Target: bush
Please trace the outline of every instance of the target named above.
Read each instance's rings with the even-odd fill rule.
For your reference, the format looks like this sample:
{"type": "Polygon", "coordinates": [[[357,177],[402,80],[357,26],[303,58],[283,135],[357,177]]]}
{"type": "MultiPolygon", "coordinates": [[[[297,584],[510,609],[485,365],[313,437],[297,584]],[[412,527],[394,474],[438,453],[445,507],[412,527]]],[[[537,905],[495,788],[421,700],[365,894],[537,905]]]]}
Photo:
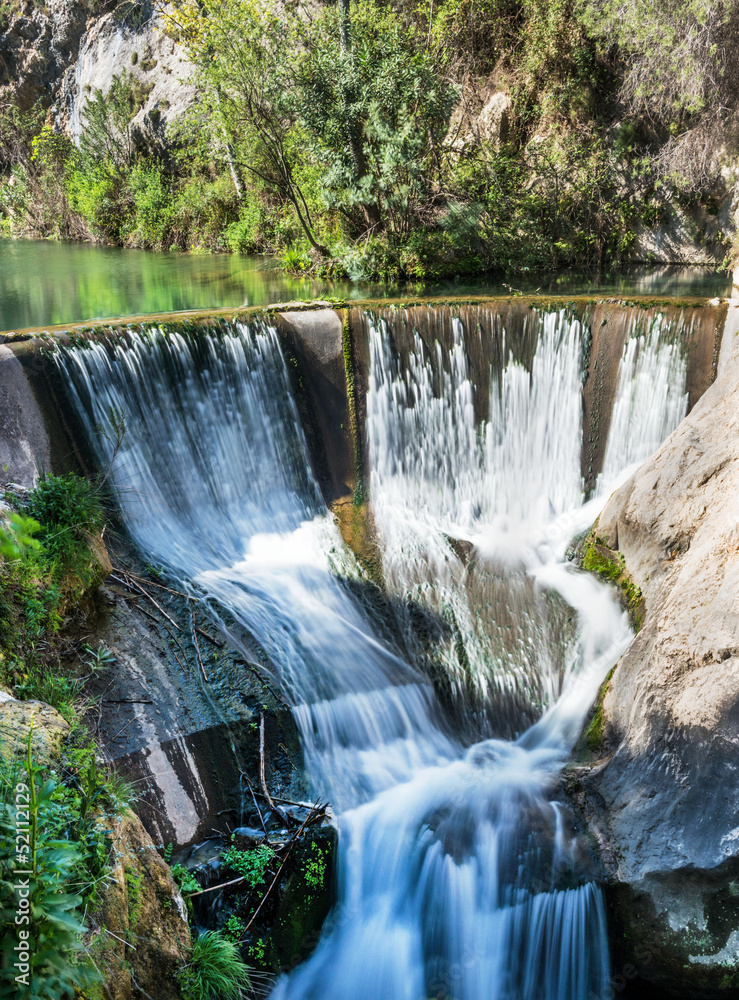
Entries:
{"type": "Polygon", "coordinates": [[[24,995],[17,987],[14,949],[19,940],[15,920],[18,909],[15,869],[21,867],[15,860],[18,853],[15,788],[20,781],[29,790],[29,841],[25,867],[32,871],[29,888],[29,922],[23,926],[31,942],[28,982],[33,984],[32,996],[45,1000],[61,1000],[97,980],[95,970],[85,961],[82,939],[85,929],[82,923],[83,908],[93,897],[96,883],[107,871],[109,849],[102,826],[83,811],[80,793],[73,787],[65,786],[48,766],[33,763],[31,731],[25,760],[22,765],[0,752],[0,922],[3,959],[0,974],[3,995],[24,995]]]}
{"type": "MultiPolygon", "coordinates": [[[[48,701],[71,722],[75,719],[82,686],[80,681],[60,671],[56,649],[59,641],[57,637],[66,609],[99,582],[100,566],[90,549],[90,533],[102,530],[104,518],[97,489],[90,481],[75,475],[46,477],[25,499],[12,498],[25,512],[15,512],[0,530],[0,681],[14,686],[18,697],[48,701]]],[[[92,668],[89,663],[84,666],[88,674],[92,668]]]]}
{"type": "Polygon", "coordinates": [[[242,851],[232,848],[222,854],[223,863],[230,869],[242,876],[249,885],[253,888],[264,882],[266,874],[270,864],[275,856],[275,852],[265,843],[250,850],[242,851]]]}
{"type": "Polygon", "coordinates": [[[72,567],[78,563],[81,547],[86,551],[87,534],[101,530],[104,523],[104,514],[97,487],[89,479],[73,474],[62,476],[49,475],[42,479],[37,486],[29,495],[26,507],[28,513],[38,521],[41,527],[39,538],[46,552],[63,565],[72,567]]]}
{"type": "Polygon", "coordinates": [[[178,975],[183,1000],[240,1000],[246,990],[250,990],[250,981],[249,970],[241,958],[237,945],[223,937],[219,932],[206,931],[199,934],[194,943],[190,962],[178,975]]]}
{"type": "Polygon", "coordinates": [[[130,245],[146,248],[158,248],[168,245],[171,241],[168,237],[171,230],[175,207],[172,196],[171,184],[161,168],[157,165],[138,162],[129,174],[128,182],[133,202],[132,216],[129,228],[125,235],[125,241],[130,245]]]}

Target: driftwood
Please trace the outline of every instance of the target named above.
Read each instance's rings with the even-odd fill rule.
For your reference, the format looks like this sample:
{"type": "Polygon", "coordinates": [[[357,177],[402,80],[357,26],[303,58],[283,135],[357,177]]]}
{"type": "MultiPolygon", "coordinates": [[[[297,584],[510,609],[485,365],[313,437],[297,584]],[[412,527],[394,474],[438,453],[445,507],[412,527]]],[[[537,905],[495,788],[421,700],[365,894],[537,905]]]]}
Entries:
{"type": "Polygon", "coordinates": [[[287,826],[290,824],[286,815],[275,802],[268,791],[265,774],[265,720],[263,711],[260,715],[260,778],[263,794],[273,811],[276,812],[287,826]]]}

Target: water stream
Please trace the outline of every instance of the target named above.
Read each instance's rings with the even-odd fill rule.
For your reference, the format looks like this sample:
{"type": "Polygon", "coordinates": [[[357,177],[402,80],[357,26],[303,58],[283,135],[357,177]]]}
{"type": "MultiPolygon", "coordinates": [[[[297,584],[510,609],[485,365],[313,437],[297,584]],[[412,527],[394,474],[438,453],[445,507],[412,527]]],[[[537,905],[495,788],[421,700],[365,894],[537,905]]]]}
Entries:
{"type": "MultiPolygon", "coordinates": [[[[147,557],[229,615],[232,640],[271,671],[293,708],[315,792],[331,798],[339,817],[340,898],[313,956],[274,989],[277,1000],[423,1000],[597,1000],[608,995],[608,950],[602,897],[568,810],[559,800],[558,776],[601,682],[631,638],[626,617],[605,587],[564,560],[568,540],[592,521],[608,490],[605,477],[595,499],[585,504],[580,474],[583,339],[579,322],[564,313],[532,313],[524,350],[517,343],[500,343],[486,383],[468,375],[471,340],[487,333],[454,323],[446,336],[424,342],[414,331],[401,350],[390,322],[367,316],[371,363],[367,416],[371,492],[388,591],[440,620],[438,635],[429,649],[407,623],[398,650],[380,641],[342,581],[360,574],[323,503],[313,474],[275,330],[261,324],[231,326],[196,338],[154,332],[59,353],[73,400],[101,469],[112,465],[112,481],[129,531],[147,557]],[[429,664],[451,677],[451,699],[470,704],[470,728],[455,733],[427,675],[429,664]],[[112,413],[125,415],[126,433],[115,457],[112,413]]],[[[638,455],[623,441],[609,442],[606,476],[615,478],[674,427],[686,406],[682,391],[639,395],[639,377],[672,386],[681,378],[679,350],[662,350],[657,339],[625,348],[616,402],[627,415],[613,420],[611,434],[640,440],[638,455]]]]}

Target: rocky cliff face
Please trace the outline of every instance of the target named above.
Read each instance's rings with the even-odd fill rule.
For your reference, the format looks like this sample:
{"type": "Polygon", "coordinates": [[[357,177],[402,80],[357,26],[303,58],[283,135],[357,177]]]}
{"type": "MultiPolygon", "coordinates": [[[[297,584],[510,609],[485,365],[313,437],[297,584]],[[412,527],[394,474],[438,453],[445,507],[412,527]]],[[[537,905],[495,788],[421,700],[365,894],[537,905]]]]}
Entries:
{"type": "Polygon", "coordinates": [[[43,5],[27,1],[10,10],[4,25],[0,20],[0,103],[14,98],[24,110],[39,102],[51,108],[56,125],[76,140],[80,135],[84,106],[97,88],[107,94],[114,76],[126,72],[136,84],[140,107],[133,124],[145,137],[164,146],[166,126],[177,118],[194,100],[195,91],[186,81],[192,71],[182,50],[165,33],[162,19],[149,3],[115,5],[104,0],[76,3],[69,0],[51,0],[43,5]]]}
{"type": "Polygon", "coordinates": [[[44,104],[53,101],[62,73],[76,58],[81,38],[91,17],[89,4],[72,2],[72,0],[51,0],[43,6],[27,0],[5,11],[5,20],[0,35],[0,100],[16,99],[22,109],[28,109],[40,99],[44,104]]]}
{"type": "Polygon", "coordinates": [[[643,978],[681,997],[736,997],[739,993],[739,603],[739,342],[733,310],[727,320],[718,378],[662,448],[609,501],[597,525],[598,539],[624,556],[628,572],[646,596],[646,622],[615,671],[602,705],[607,739],[603,760],[577,774],[576,790],[615,884],[616,911],[623,926],[621,961],[634,966],[643,978]]]}

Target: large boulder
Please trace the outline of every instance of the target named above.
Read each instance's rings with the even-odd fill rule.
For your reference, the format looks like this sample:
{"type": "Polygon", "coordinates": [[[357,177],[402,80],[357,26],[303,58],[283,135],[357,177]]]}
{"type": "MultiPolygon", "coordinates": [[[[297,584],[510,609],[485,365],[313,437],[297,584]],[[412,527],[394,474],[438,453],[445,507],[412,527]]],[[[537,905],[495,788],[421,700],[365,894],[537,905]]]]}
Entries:
{"type": "Polygon", "coordinates": [[[718,378],[659,451],[608,501],[597,526],[599,542],[623,554],[628,572],[646,598],[645,624],[619,663],[602,704],[605,744],[600,760],[578,769],[571,782],[613,879],[613,897],[618,925],[616,962],[635,967],[642,978],[679,998],[739,996],[739,344],[729,317],[718,378]]]}

